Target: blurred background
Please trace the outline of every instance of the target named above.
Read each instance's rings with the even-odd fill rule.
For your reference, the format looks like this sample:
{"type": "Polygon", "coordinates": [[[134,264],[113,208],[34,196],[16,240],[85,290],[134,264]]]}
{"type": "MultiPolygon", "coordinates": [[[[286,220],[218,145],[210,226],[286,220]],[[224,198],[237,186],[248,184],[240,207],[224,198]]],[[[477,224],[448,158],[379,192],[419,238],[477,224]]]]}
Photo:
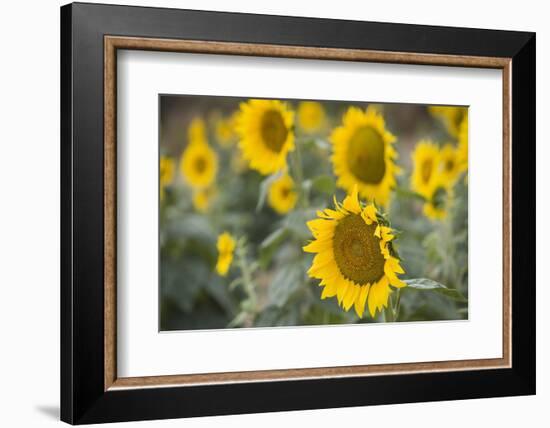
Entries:
{"type": "Polygon", "coordinates": [[[160,253],[160,330],[207,329],[382,322],[388,320],[382,315],[359,318],[353,311],[345,312],[334,298],[322,300],[320,282],[307,276],[313,256],[301,250],[313,237],[305,222],[315,218],[317,209],[333,208],[333,195],[341,202],[347,193],[337,186],[331,161],[331,143],[329,137],[333,129],[341,124],[343,115],[352,106],[365,110],[371,104],[383,115],[386,129],[396,137],[397,166],[401,169],[389,203],[385,208],[393,227],[400,232],[395,244],[406,273],[402,278],[429,278],[453,291],[405,287],[401,290],[398,322],[462,319],[468,318],[467,197],[467,178],[465,172],[456,178],[448,197],[445,219],[432,219],[424,213],[425,200],[411,186],[411,176],[414,169],[413,154],[419,142],[430,141],[441,150],[447,144],[458,150],[457,124],[449,121],[451,116],[424,105],[353,103],[337,101],[318,101],[322,114],[316,126],[311,126],[319,113],[301,111],[302,100],[282,100],[294,114],[295,145],[299,146],[302,180],[297,185],[308,194],[308,205],[299,204],[286,212],[279,212],[269,201],[269,189],[274,180],[248,167],[239,147],[239,137],[235,129],[235,115],[247,98],[173,95],[161,95],[159,99],[160,131],[159,159],[160,171],[160,213],[159,217],[160,253]],[[215,163],[214,178],[205,186],[194,186],[186,175],[183,157],[196,132],[202,132],[209,148],[209,159],[215,163]],[[218,236],[229,230],[244,254],[234,253],[232,265],[225,276],[216,271],[219,256],[218,236]],[[253,284],[254,300],[242,282],[244,269],[253,284]]]}

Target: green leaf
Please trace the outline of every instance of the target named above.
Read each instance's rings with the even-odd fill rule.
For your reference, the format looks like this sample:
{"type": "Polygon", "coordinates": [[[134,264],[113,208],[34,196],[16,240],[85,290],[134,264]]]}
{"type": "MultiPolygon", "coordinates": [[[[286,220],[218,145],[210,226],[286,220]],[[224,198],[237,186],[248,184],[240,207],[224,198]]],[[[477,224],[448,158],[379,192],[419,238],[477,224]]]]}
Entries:
{"type": "Polygon", "coordinates": [[[299,263],[295,263],[280,268],[275,274],[272,282],[268,290],[268,300],[271,305],[281,308],[284,307],[291,295],[299,289],[302,284],[302,280],[303,272],[299,263]]]}
{"type": "Polygon", "coordinates": [[[415,192],[406,188],[400,186],[396,186],[394,190],[398,196],[408,197],[411,198],[423,201],[424,203],[426,200],[426,198],[418,193],[415,192]]]}
{"type": "Polygon", "coordinates": [[[288,235],[289,230],[285,227],[281,227],[270,234],[264,239],[260,245],[260,265],[264,268],[268,266],[271,260],[273,255],[279,246],[284,242],[288,235]]]}
{"type": "Polygon", "coordinates": [[[326,175],[320,175],[312,179],[312,188],[319,192],[328,194],[329,195],[333,195],[336,189],[335,182],[332,176],[326,175]]]}
{"type": "Polygon", "coordinates": [[[409,289],[425,291],[430,291],[438,293],[450,298],[453,300],[461,302],[467,302],[467,299],[459,291],[455,289],[449,288],[442,284],[432,280],[424,278],[419,278],[415,279],[410,279],[404,281],[409,289]]]}

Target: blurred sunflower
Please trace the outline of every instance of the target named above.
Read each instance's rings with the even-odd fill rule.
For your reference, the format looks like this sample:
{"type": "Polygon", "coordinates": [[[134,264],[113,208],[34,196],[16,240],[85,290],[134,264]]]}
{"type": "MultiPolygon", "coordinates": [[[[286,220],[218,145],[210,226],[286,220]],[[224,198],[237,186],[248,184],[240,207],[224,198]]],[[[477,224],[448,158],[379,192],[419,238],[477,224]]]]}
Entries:
{"type": "Polygon", "coordinates": [[[210,147],[206,139],[204,124],[203,120],[194,120],[189,129],[189,143],[182,154],[180,164],[180,170],[187,183],[196,189],[207,187],[215,180],[218,164],[218,160],[216,152],[210,147]]]}
{"type": "Polygon", "coordinates": [[[439,163],[439,150],[437,145],[428,140],[421,140],[416,146],[412,154],[413,170],[411,177],[411,187],[413,190],[426,198],[430,198],[434,190],[436,176],[439,163]]]}
{"type": "Polygon", "coordinates": [[[461,166],[458,157],[458,151],[452,144],[448,143],[441,148],[439,152],[439,169],[438,173],[441,177],[441,181],[448,186],[452,186],[455,182],[457,178],[461,171],[461,166]]]}
{"type": "Polygon", "coordinates": [[[274,181],[271,185],[268,192],[268,204],[279,214],[285,214],[294,208],[297,200],[297,194],[295,190],[295,185],[293,179],[286,173],[274,181]]]}
{"type": "Polygon", "coordinates": [[[468,169],[468,117],[466,116],[460,126],[459,131],[458,141],[457,156],[461,171],[461,172],[468,169]]]}
{"type": "Polygon", "coordinates": [[[426,201],[423,206],[423,212],[426,217],[433,220],[441,220],[446,218],[449,204],[452,199],[452,188],[448,186],[448,183],[442,181],[441,176],[436,177],[436,183],[430,195],[428,196],[426,201]]]}
{"type": "Polygon", "coordinates": [[[428,108],[430,113],[435,117],[441,120],[445,126],[449,134],[454,137],[458,137],[460,125],[465,117],[467,119],[468,111],[467,107],[439,106],[430,106],[428,108]]]}
{"type": "Polygon", "coordinates": [[[164,188],[171,183],[174,177],[175,163],[173,159],[169,157],[165,156],[161,156],[160,159],[159,175],[160,177],[159,182],[160,180],[160,199],[163,200],[164,196],[164,188]]]}
{"type": "Polygon", "coordinates": [[[371,106],[365,111],[355,107],[350,107],[344,115],[342,125],[334,129],[330,137],[333,148],[332,160],[334,172],[337,177],[337,185],[350,193],[357,185],[360,196],[385,207],[389,201],[391,189],[396,185],[396,175],[400,170],[393,161],[397,158],[397,153],[392,145],[397,138],[386,130],[384,118],[378,113],[376,109],[371,106]]]}
{"type": "Polygon", "coordinates": [[[217,242],[218,258],[216,268],[217,273],[221,276],[226,276],[230,266],[233,259],[233,255],[236,244],[235,239],[227,232],[223,232],[218,238],[217,242]]]}
{"type": "Polygon", "coordinates": [[[320,131],[326,125],[326,114],[324,108],[321,103],[312,101],[304,101],[299,103],[297,113],[298,124],[303,131],[310,134],[320,131]]]}
{"type": "Polygon", "coordinates": [[[236,113],[227,117],[219,118],[216,122],[215,126],[215,130],[216,138],[219,144],[223,147],[227,147],[231,145],[235,140],[236,135],[235,133],[236,117],[236,113]]]}
{"type": "Polygon", "coordinates": [[[207,143],[206,126],[204,120],[200,118],[194,118],[191,122],[188,128],[188,141],[192,142],[196,142],[198,141],[207,143]]]}
{"type": "Polygon", "coordinates": [[[294,114],[285,103],[278,100],[266,100],[252,99],[247,102],[241,103],[236,128],[239,138],[239,147],[250,168],[256,170],[265,176],[283,169],[286,165],[286,157],[289,152],[294,150],[294,135],[293,130],[294,114]]]}
{"type": "Polygon", "coordinates": [[[195,190],[193,193],[193,197],[192,199],[193,205],[196,211],[203,213],[207,212],[215,197],[218,192],[214,185],[209,187],[195,190]]]}
{"type": "Polygon", "coordinates": [[[307,223],[315,239],[302,249],[307,252],[317,253],[308,272],[308,276],[322,280],[319,285],[324,287],[321,297],[323,299],[336,296],[339,303],[347,312],[353,305],[358,316],[362,318],[367,301],[371,317],[388,305],[389,296],[392,291],[390,285],[399,288],[407,285],[396,276],[405,273],[391,243],[394,238],[393,230],[389,227],[389,223],[379,214],[373,204],[362,206],[358,199],[357,185],[340,205],[335,199],[335,210],[329,209],[317,212],[318,218],[307,223]]]}

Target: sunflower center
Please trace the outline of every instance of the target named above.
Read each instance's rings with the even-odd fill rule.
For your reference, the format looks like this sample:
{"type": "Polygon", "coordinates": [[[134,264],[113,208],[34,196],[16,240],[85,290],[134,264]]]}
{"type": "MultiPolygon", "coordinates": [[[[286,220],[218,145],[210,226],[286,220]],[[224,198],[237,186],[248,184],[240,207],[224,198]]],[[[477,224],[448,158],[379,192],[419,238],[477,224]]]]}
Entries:
{"type": "Polygon", "coordinates": [[[202,173],[206,170],[207,163],[205,158],[201,156],[198,157],[197,156],[194,162],[194,167],[197,173],[201,174],[202,173]]]}
{"type": "Polygon", "coordinates": [[[291,190],[290,188],[286,186],[282,186],[280,190],[280,194],[283,199],[287,199],[289,197],[291,190]]]}
{"type": "Polygon", "coordinates": [[[369,126],[365,126],[357,130],[349,141],[348,148],[347,159],[349,168],[352,173],[363,182],[371,184],[378,184],[384,177],[386,168],[385,159],[385,146],[382,137],[376,130],[369,126]]]}
{"type": "Polygon", "coordinates": [[[430,179],[432,173],[433,167],[433,160],[431,159],[427,159],[422,162],[421,167],[421,176],[424,183],[428,183],[430,179]]]}
{"type": "Polygon", "coordinates": [[[275,110],[268,110],[263,115],[261,122],[261,132],[262,138],[268,148],[274,152],[280,152],[287,138],[288,132],[287,127],[286,127],[281,113],[275,110]]]}
{"type": "Polygon", "coordinates": [[[444,165],[445,169],[445,171],[450,172],[454,169],[454,161],[451,159],[447,159],[449,160],[446,160],[444,165]]]}
{"type": "Polygon", "coordinates": [[[379,240],[374,234],[377,224],[367,225],[360,215],[354,214],[350,214],[339,221],[335,229],[333,241],[333,250],[336,263],[341,273],[345,278],[354,282],[360,285],[376,283],[384,274],[384,268],[385,260],[380,251],[379,240]]]}

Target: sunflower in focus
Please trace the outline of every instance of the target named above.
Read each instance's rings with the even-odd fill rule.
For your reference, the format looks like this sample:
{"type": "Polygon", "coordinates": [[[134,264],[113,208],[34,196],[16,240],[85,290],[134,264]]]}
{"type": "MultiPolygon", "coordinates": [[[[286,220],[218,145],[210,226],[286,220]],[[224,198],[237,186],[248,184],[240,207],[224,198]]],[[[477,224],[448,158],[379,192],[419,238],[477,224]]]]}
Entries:
{"type": "Polygon", "coordinates": [[[439,149],[437,145],[428,140],[421,140],[416,146],[412,154],[413,170],[411,177],[411,187],[413,190],[426,198],[429,198],[434,190],[436,182],[435,181],[439,164],[439,149]]]}
{"type": "Polygon", "coordinates": [[[202,213],[206,213],[214,200],[217,193],[215,186],[210,186],[210,187],[198,189],[193,192],[193,196],[192,201],[195,210],[202,213]]]}
{"type": "Polygon", "coordinates": [[[159,173],[160,189],[160,199],[163,200],[164,196],[164,188],[171,183],[174,178],[175,164],[173,159],[169,157],[165,156],[161,156],[160,159],[159,173]]]}
{"type": "Polygon", "coordinates": [[[317,212],[319,218],[309,221],[307,224],[315,239],[302,249],[307,252],[316,253],[311,268],[307,271],[310,277],[320,279],[319,285],[324,287],[321,298],[324,299],[336,296],[340,306],[347,312],[353,305],[358,316],[362,317],[367,303],[371,317],[388,305],[389,296],[392,291],[391,286],[399,288],[407,285],[396,275],[405,273],[393,248],[394,233],[389,224],[377,211],[373,204],[363,205],[358,201],[358,191],[356,186],[340,205],[335,199],[335,208],[317,212]]]}
{"type": "Polygon", "coordinates": [[[344,115],[342,125],[334,129],[330,137],[333,148],[332,163],[338,186],[350,193],[356,185],[360,196],[385,207],[389,201],[391,189],[396,185],[396,174],[400,171],[394,162],[397,157],[397,153],[393,146],[396,137],[386,130],[384,118],[377,111],[374,107],[370,106],[366,111],[351,106],[344,115]]]}
{"type": "Polygon", "coordinates": [[[233,259],[233,255],[235,248],[236,244],[235,239],[227,232],[223,232],[218,238],[217,242],[218,258],[216,268],[217,273],[221,276],[226,276],[230,266],[233,259]]]}
{"type": "Polygon", "coordinates": [[[441,181],[446,185],[451,187],[455,182],[461,171],[461,167],[458,156],[458,150],[452,144],[448,143],[441,148],[439,152],[439,168],[438,173],[441,177],[441,181]]]}
{"type": "Polygon", "coordinates": [[[217,154],[209,145],[206,138],[203,121],[196,119],[191,124],[189,131],[189,142],[181,156],[180,167],[181,172],[184,178],[193,188],[197,189],[207,187],[215,180],[218,164],[217,154]]]}
{"type": "Polygon", "coordinates": [[[468,111],[467,107],[439,106],[430,106],[428,108],[430,113],[435,117],[442,121],[446,128],[449,134],[454,137],[458,137],[459,133],[460,126],[462,122],[468,115],[468,111]]]}
{"type": "Polygon", "coordinates": [[[297,194],[295,190],[295,185],[293,179],[286,173],[274,181],[271,185],[268,192],[268,204],[279,214],[285,214],[294,208],[297,200],[297,194]]]}
{"type": "Polygon", "coordinates": [[[297,115],[298,123],[301,129],[308,134],[312,134],[321,130],[326,125],[326,114],[324,108],[321,103],[312,101],[304,101],[299,103],[297,111],[297,115]]]}
{"type": "Polygon", "coordinates": [[[256,170],[265,176],[284,169],[286,165],[286,157],[289,152],[294,150],[294,135],[293,130],[294,114],[285,103],[278,100],[268,100],[252,99],[247,102],[241,103],[236,125],[236,129],[239,139],[239,147],[250,168],[256,170]]]}

